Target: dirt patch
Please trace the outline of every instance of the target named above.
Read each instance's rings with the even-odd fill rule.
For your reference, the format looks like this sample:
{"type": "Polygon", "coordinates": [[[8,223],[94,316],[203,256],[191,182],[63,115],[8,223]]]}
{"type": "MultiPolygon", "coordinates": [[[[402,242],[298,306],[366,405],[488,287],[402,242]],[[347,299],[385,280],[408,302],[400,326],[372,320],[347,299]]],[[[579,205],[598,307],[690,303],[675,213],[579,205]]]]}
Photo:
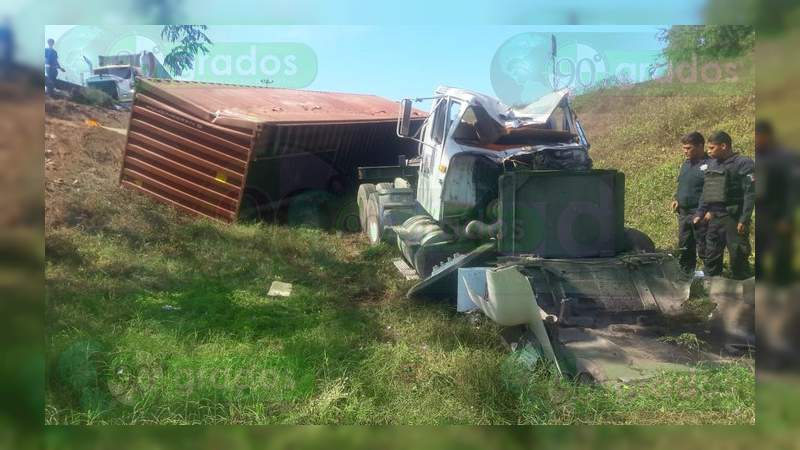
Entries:
{"type": "Polygon", "coordinates": [[[118,129],[127,127],[128,117],[127,112],[76,104],[68,101],[47,99],[45,105],[44,151],[45,197],[45,229],[64,223],[75,223],[77,218],[69,218],[71,212],[67,206],[69,198],[105,188],[115,188],[125,142],[125,134],[104,128],[106,126],[118,129]]]}
{"type": "Polygon", "coordinates": [[[83,122],[86,120],[92,120],[97,121],[100,125],[117,128],[126,128],[129,115],[129,111],[111,109],[81,104],[62,99],[50,99],[48,98],[45,103],[45,115],[49,118],[56,118],[69,121],[83,122]]]}

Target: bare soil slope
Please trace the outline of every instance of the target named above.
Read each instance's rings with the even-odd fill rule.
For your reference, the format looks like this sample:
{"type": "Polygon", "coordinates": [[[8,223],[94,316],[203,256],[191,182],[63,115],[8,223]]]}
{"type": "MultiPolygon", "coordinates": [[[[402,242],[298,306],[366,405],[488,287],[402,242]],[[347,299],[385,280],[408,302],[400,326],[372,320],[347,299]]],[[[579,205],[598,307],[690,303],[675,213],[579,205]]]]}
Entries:
{"type": "Polygon", "coordinates": [[[72,216],[65,203],[69,196],[114,186],[118,175],[125,139],[125,135],[103,127],[122,128],[127,127],[128,113],[126,112],[78,104],[64,100],[46,99],[45,104],[44,155],[45,179],[45,222],[47,228],[66,222],[78,223],[80,218],[72,216]]]}

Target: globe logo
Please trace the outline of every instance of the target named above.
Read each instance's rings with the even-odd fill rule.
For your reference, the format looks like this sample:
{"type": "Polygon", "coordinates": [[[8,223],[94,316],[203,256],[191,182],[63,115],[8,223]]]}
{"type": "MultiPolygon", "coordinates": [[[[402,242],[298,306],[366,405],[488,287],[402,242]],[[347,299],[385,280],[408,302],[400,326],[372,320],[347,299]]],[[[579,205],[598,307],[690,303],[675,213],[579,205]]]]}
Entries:
{"type": "Polygon", "coordinates": [[[607,65],[604,56],[590,46],[573,40],[559,43],[555,60],[555,71],[552,50],[552,36],[548,33],[531,32],[518,34],[510,38],[499,47],[492,60],[490,68],[490,79],[496,96],[504,103],[513,106],[523,106],[554,90],[567,89],[574,92],[587,89],[608,76],[607,65]]]}
{"type": "Polygon", "coordinates": [[[589,88],[608,76],[607,66],[604,57],[590,46],[582,43],[572,42],[558,48],[556,72],[556,85],[553,89],[562,89],[567,88],[573,91],[581,91],[589,88]]]}

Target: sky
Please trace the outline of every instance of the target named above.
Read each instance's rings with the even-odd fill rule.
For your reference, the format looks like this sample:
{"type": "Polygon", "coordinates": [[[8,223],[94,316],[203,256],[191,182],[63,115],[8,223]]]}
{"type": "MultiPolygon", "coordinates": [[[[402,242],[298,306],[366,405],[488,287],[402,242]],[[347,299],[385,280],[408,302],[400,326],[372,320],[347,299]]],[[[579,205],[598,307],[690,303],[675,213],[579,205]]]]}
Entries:
{"type": "MultiPolygon", "coordinates": [[[[202,0],[116,0],[110,3],[106,0],[60,0],[56,2],[43,2],[35,0],[4,0],[0,5],[0,18],[11,23],[12,28],[17,34],[16,47],[18,60],[31,65],[41,65],[41,50],[44,40],[44,26],[50,24],[79,24],[113,26],[148,23],[152,24],[171,23],[233,25],[321,25],[334,26],[373,25],[381,26],[426,25],[437,27],[445,26],[466,29],[480,26],[570,24],[591,25],[612,24],[627,25],[650,24],[698,24],[704,22],[704,12],[709,0],[671,0],[667,2],[648,2],[640,0],[442,0],[405,0],[401,2],[384,2],[372,0],[341,0],[334,2],[323,0],[263,0],[257,3],[250,0],[227,0],[219,3],[202,0]]],[[[472,40],[471,45],[481,44],[480,37],[472,40]]]]}
{"type": "MultiPolygon", "coordinates": [[[[624,67],[637,66],[636,74],[643,75],[643,68],[656,61],[663,46],[656,34],[668,25],[626,26],[407,26],[384,25],[380,26],[210,26],[207,33],[213,42],[212,53],[204,58],[194,74],[184,74],[184,78],[239,84],[258,84],[266,79],[272,81],[271,86],[374,94],[393,99],[430,96],[438,85],[455,86],[495,95],[505,92],[522,95],[508,86],[509,79],[498,79],[514,70],[517,82],[521,75],[524,83],[540,72],[553,73],[550,58],[550,35],[556,36],[562,79],[573,78],[571,89],[579,89],[574,72],[581,71],[596,81],[624,67]],[[256,64],[267,56],[266,69],[277,74],[242,74],[253,67],[241,58],[250,57],[252,51],[256,64]],[[292,76],[281,76],[287,70],[293,71],[292,76]],[[287,66],[287,56],[293,59],[287,66]]],[[[158,38],[160,27],[137,27],[130,32],[137,38],[120,38],[120,27],[46,26],[44,35],[57,41],[56,48],[68,70],[64,77],[79,83],[81,74],[88,70],[82,55],[96,62],[96,53],[113,53],[124,47],[129,51],[154,50],[161,60],[166,50],[158,38]]],[[[540,83],[529,88],[536,93],[552,87],[540,83]]]]}

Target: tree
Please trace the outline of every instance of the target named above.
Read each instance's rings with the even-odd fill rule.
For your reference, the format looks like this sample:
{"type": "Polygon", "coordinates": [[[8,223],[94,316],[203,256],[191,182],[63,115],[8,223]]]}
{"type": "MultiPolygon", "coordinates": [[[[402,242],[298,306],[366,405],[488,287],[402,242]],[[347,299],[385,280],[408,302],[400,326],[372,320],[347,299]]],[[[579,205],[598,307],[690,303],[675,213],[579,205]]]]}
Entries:
{"type": "Polygon", "coordinates": [[[755,42],[755,32],[753,26],[733,25],[700,25],[696,26],[673,26],[662,31],[659,38],[667,44],[664,50],[664,56],[668,62],[676,63],[690,60],[695,56],[699,59],[714,59],[738,57],[745,54],[753,49],[755,42]]]}
{"type": "Polygon", "coordinates": [[[207,26],[203,25],[167,25],[162,28],[161,37],[172,43],[179,43],[167,55],[164,60],[164,64],[174,76],[180,76],[184,70],[192,70],[194,63],[194,59],[199,53],[206,54],[210,51],[208,46],[213,44],[205,33],[207,26]]]}
{"type": "Polygon", "coordinates": [[[706,23],[729,24],[752,24],[756,29],[760,36],[782,32],[791,27],[800,19],[800,4],[795,0],[709,0],[705,9],[706,23]]]}

